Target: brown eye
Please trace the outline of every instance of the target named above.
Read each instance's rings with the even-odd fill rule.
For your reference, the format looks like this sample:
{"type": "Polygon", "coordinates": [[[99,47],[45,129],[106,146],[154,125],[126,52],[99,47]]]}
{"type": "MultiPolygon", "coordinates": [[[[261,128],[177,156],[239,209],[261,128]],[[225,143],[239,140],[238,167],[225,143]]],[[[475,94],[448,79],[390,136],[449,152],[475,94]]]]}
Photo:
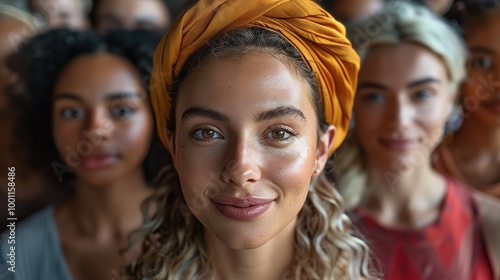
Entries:
{"type": "Polygon", "coordinates": [[[282,139],[286,138],[290,136],[286,131],[282,130],[276,130],[278,131],[273,131],[272,133],[272,137],[275,139],[282,139]]]}
{"type": "Polygon", "coordinates": [[[292,141],[294,137],[294,136],[299,135],[292,128],[288,127],[283,127],[279,126],[272,130],[267,133],[264,138],[267,139],[280,143],[288,143],[292,141]]]}
{"type": "Polygon", "coordinates": [[[215,134],[216,135],[215,131],[214,131],[210,129],[206,129],[202,130],[202,137],[205,138],[214,138],[215,134]]]}
{"type": "Polygon", "coordinates": [[[220,133],[213,129],[207,128],[201,128],[195,130],[191,133],[190,134],[193,138],[201,140],[221,139],[223,139],[222,135],[220,133]]]}

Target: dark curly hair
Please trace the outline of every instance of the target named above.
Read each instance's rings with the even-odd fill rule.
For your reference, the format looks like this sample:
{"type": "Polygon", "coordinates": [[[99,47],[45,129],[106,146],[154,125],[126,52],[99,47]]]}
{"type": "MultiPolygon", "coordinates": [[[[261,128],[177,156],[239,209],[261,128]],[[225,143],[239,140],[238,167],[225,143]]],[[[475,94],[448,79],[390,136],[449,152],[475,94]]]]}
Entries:
{"type": "MultiPolygon", "coordinates": [[[[61,29],[43,33],[33,38],[20,47],[19,51],[8,59],[7,64],[18,76],[19,80],[14,91],[16,105],[20,110],[18,115],[16,128],[14,132],[18,140],[18,144],[29,156],[29,162],[32,167],[53,175],[49,176],[57,183],[52,164],[64,162],[58,155],[52,135],[51,117],[52,113],[52,95],[55,84],[62,70],[73,60],[82,55],[95,54],[106,52],[122,57],[132,63],[138,70],[142,79],[143,86],[149,94],[149,81],[151,74],[153,57],[155,48],[160,39],[160,34],[151,31],[137,30],[133,31],[115,30],[104,34],[100,34],[94,31],[73,31],[61,29]]],[[[146,180],[151,185],[155,185],[153,181],[160,168],[164,166],[168,156],[158,137],[155,125],[150,149],[143,163],[143,168],[146,180]]],[[[64,183],[74,182],[74,174],[66,172],[64,183]]],[[[61,177],[58,183],[62,183],[61,177]]]]}
{"type": "Polygon", "coordinates": [[[473,27],[479,22],[483,20],[486,13],[492,9],[499,8],[498,0],[455,0],[453,5],[449,12],[443,16],[457,26],[463,31],[468,28],[473,27]]]}

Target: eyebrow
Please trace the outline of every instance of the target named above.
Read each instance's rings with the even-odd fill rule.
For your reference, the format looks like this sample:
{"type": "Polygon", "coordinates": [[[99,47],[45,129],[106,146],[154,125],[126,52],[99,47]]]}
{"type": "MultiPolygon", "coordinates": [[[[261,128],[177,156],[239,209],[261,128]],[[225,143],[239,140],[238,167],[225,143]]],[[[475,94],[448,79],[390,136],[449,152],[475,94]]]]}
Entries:
{"type": "Polygon", "coordinates": [[[422,79],[414,81],[408,84],[407,87],[413,87],[418,86],[423,84],[432,83],[441,84],[441,81],[435,78],[422,78],[422,79]]]}
{"type": "MultiPolygon", "coordinates": [[[[115,92],[117,93],[112,93],[105,96],[104,100],[113,100],[128,99],[132,99],[139,98],[139,96],[135,93],[119,92],[115,92]]],[[[60,93],[53,97],[53,101],[55,101],[63,99],[68,99],[77,101],[81,102],[84,100],[81,96],[70,93],[60,93]]]]}
{"type": "MultiPolygon", "coordinates": [[[[410,82],[410,83],[405,86],[408,88],[415,87],[424,84],[428,83],[432,83],[441,84],[441,81],[437,79],[433,78],[423,78],[418,80],[410,82]]],[[[391,90],[386,86],[382,84],[375,82],[363,82],[358,86],[358,90],[364,88],[374,88],[384,90],[391,90]]]]}
{"type": "Polygon", "coordinates": [[[210,109],[200,106],[193,106],[195,107],[191,107],[185,111],[182,115],[181,120],[184,123],[190,119],[196,117],[203,117],[212,119],[223,122],[229,122],[229,117],[225,115],[214,110],[210,109]]]}
{"type": "Polygon", "coordinates": [[[303,119],[303,120],[307,120],[306,119],[302,111],[297,108],[293,106],[281,106],[261,113],[257,115],[254,119],[257,122],[259,122],[283,116],[290,116],[303,119]]]}
{"type": "MultiPolygon", "coordinates": [[[[262,112],[255,116],[254,119],[255,122],[259,122],[283,116],[290,116],[306,120],[306,119],[302,111],[293,106],[281,106],[276,108],[262,112]]],[[[230,118],[223,114],[214,110],[199,106],[195,106],[188,109],[182,114],[181,121],[184,123],[190,119],[196,117],[204,117],[212,119],[223,122],[229,122],[230,118]]]]}
{"type": "Polygon", "coordinates": [[[488,48],[482,47],[474,47],[470,49],[470,52],[473,53],[478,53],[491,54],[495,54],[497,53],[493,50],[488,48]]]}
{"type": "Polygon", "coordinates": [[[363,82],[359,84],[357,88],[358,90],[364,88],[374,88],[384,90],[388,90],[390,89],[386,86],[382,84],[375,82],[363,82]]]}

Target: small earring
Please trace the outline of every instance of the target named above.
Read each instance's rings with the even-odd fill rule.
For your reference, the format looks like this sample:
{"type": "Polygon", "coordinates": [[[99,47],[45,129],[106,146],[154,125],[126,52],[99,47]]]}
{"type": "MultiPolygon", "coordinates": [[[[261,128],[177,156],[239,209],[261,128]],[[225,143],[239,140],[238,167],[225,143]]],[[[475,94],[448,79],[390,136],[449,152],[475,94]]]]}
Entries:
{"type": "Polygon", "coordinates": [[[317,169],[315,170],[314,170],[313,174],[318,174],[319,172],[319,170],[317,169]]]}

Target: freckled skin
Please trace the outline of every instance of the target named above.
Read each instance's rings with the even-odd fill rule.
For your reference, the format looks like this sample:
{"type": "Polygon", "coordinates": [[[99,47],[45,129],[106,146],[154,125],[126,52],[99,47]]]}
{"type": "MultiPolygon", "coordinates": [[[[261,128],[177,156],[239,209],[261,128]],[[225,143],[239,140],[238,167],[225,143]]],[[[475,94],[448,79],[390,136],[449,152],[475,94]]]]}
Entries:
{"type": "Polygon", "coordinates": [[[435,146],[439,143],[445,123],[452,107],[455,94],[450,92],[447,75],[443,62],[435,55],[423,47],[409,43],[401,43],[394,46],[380,46],[369,51],[360,71],[358,85],[354,108],[355,118],[355,132],[366,154],[368,164],[387,170],[399,171],[409,164],[419,164],[421,160],[427,160],[435,146]],[[416,142],[408,151],[391,151],[381,145],[380,139],[405,138],[416,142]],[[439,82],[424,83],[414,86],[410,86],[412,82],[424,79],[433,79],[439,82]],[[370,86],[362,87],[367,83],[376,83],[382,85],[385,89],[374,88],[370,86]]]}
{"type": "Polygon", "coordinates": [[[176,145],[169,148],[170,152],[177,151],[173,155],[174,164],[178,172],[184,196],[190,209],[203,225],[225,245],[234,249],[245,249],[259,247],[270,240],[283,229],[292,230],[298,213],[304,204],[314,169],[323,169],[324,164],[317,165],[317,121],[307,84],[279,60],[268,54],[257,52],[252,52],[245,55],[218,58],[198,69],[185,81],[180,89],[175,113],[176,123],[176,131],[169,136],[176,145]],[[268,210],[258,217],[249,221],[241,221],[230,219],[219,212],[209,198],[223,195],[242,198],[249,196],[274,200],[268,210]],[[282,106],[293,106],[302,112],[305,119],[288,115],[256,122],[255,115],[282,106]],[[184,122],[181,119],[184,112],[195,105],[216,111],[228,117],[228,121],[222,121],[203,116],[195,116],[184,122]],[[284,142],[275,141],[273,132],[283,131],[283,127],[290,128],[298,134],[284,142]],[[193,132],[198,131],[198,136],[209,129],[217,133],[218,138],[192,138],[193,132]]]}

